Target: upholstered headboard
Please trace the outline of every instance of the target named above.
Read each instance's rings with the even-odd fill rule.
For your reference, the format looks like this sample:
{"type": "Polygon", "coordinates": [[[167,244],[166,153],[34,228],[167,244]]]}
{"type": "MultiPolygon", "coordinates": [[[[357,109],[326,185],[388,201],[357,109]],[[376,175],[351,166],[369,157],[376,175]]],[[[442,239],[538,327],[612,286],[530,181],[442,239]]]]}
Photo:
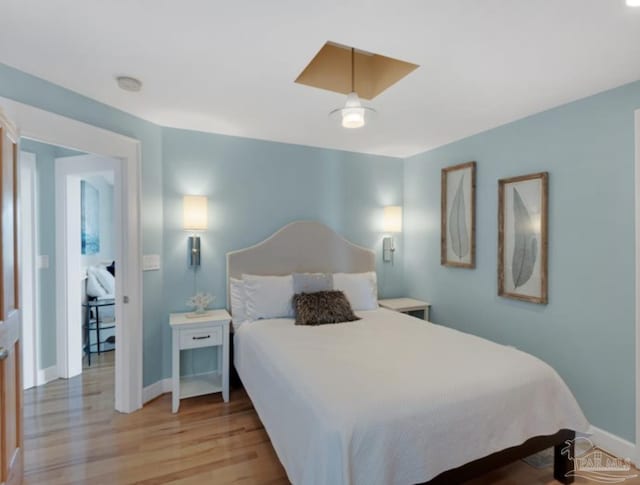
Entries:
{"type": "MultiPolygon", "coordinates": [[[[227,253],[227,290],[229,289],[229,278],[239,278],[244,274],[271,275],[285,275],[297,272],[362,272],[375,271],[375,254],[372,250],[358,246],[348,241],[324,224],[313,221],[296,221],[285,226],[263,241],[251,247],[227,253]]],[[[229,307],[229,290],[227,292],[227,307],[229,307]]]]}

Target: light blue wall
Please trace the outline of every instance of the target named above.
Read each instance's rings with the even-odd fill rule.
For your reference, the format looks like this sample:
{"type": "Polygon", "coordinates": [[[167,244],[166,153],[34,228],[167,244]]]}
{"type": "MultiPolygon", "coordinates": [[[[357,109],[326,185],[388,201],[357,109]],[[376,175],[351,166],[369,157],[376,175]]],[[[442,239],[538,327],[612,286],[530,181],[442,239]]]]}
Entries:
{"type": "MultiPolygon", "coordinates": [[[[5,97],[140,140],[142,157],[142,222],[143,250],[145,254],[162,254],[162,157],[161,128],[153,124],[38,78],[12,68],[0,63],[0,96],[5,97]]],[[[162,354],[157,351],[162,346],[162,328],[166,323],[166,317],[163,313],[161,301],[163,271],[144,272],[143,281],[144,361],[144,385],[153,384],[162,377],[162,354]]]]}
{"type": "MultiPolygon", "coordinates": [[[[209,229],[201,237],[202,263],[197,275],[198,290],[213,293],[216,298],[214,306],[224,307],[226,303],[226,252],[256,244],[290,221],[305,219],[321,220],[355,243],[380,251],[382,209],[384,205],[401,204],[403,187],[402,160],[389,158],[173,129],[163,129],[164,231],[164,269],[167,276],[164,291],[164,312],[185,311],[185,299],[194,293],[194,274],[187,264],[187,235],[182,228],[182,196],[186,194],[206,195],[209,200],[209,229]]],[[[385,296],[399,296],[403,290],[402,243],[399,239],[395,266],[379,264],[380,292],[385,296]]],[[[213,363],[184,353],[183,363],[188,373],[206,370],[213,363]]],[[[169,356],[171,338],[169,329],[165,327],[163,352],[169,356]]],[[[170,376],[170,361],[165,359],[164,376],[170,376]]]]}
{"type": "MultiPolygon", "coordinates": [[[[39,228],[37,244],[37,254],[49,256],[49,268],[39,269],[37,275],[39,288],[55,288],[55,275],[54,226],[52,219],[55,215],[54,206],[54,168],[55,148],[49,145],[38,143],[28,140],[23,140],[21,150],[26,152],[33,153],[36,157],[37,187],[37,224],[39,228]],[[48,221],[52,221],[51,226],[48,221]]],[[[40,368],[46,368],[56,363],[55,329],[55,292],[47,291],[40,291],[38,303],[38,313],[40,317],[38,324],[39,328],[40,368]],[[54,341],[53,345],[47,344],[54,341]]]]}
{"type": "Polygon", "coordinates": [[[592,424],[635,442],[635,355],[634,160],[634,110],[640,107],[640,81],[632,84],[542,113],[413,157],[405,161],[405,274],[408,290],[413,296],[431,300],[433,321],[507,344],[511,344],[540,357],[553,366],[567,382],[592,424]],[[537,305],[497,297],[497,179],[540,171],[549,171],[549,305],[537,305]],[[442,167],[471,160],[477,160],[477,267],[474,271],[440,266],[440,171],[442,167]]]}

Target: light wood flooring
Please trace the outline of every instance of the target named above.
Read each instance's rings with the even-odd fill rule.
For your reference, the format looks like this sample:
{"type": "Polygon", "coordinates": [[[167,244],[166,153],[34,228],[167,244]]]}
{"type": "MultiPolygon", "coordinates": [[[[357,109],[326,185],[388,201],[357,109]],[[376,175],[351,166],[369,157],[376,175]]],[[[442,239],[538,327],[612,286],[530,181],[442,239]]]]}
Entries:
{"type": "MultiPolygon", "coordinates": [[[[130,415],[122,415],[113,411],[113,352],[95,358],[95,363],[79,377],[67,380],[59,380],[25,392],[25,483],[30,485],[89,484],[230,484],[289,484],[286,475],[255,412],[244,390],[232,390],[230,402],[225,405],[219,394],[183,400],[178,415],[172,415],[170,394],[166,394],[146,405],[142,410],[130,415]]],[[[522,462],[517,462],[470,483],[474,485],[554,484],[551,469],[537,470],[522,462]]],[[[631,485],[640,485],[640,479],[632,479],[623,483],[631,485]]],[[[596,483],[578,479],[575,483],[596,483]]]]}

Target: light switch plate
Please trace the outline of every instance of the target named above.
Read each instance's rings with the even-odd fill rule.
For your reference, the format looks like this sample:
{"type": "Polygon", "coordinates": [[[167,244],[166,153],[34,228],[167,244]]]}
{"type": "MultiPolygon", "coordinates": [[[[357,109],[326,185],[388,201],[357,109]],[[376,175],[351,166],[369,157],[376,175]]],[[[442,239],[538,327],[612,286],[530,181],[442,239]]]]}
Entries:
{"type": "Polygon", "coordinates": [[[143,255],[143,271],[152,271],[160,269],[160,255],[150,254],[152,255],[143,255]]]}
{"type": "Polygon", "coordinates": [[[45,269],[49,268],[49,256],[47,255],[39,255],[37,259],[37,268],[40,269],[45,269]]]}

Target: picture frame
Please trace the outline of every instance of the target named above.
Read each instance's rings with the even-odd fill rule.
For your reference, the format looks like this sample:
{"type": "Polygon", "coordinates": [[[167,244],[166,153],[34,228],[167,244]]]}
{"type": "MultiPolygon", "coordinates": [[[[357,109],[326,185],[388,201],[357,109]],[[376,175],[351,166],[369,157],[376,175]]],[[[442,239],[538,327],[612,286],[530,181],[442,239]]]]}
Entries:
{"type": "Polygon", "coordinates": [[[475,250],[476,198],[475,192],[476,186],[476,161],[472,161],[447,167],[441,169],[441,265],[446,266],[471,269],[475,267],[475,250]]]}
{"type": "Polygon", "coordinates": [[[548,221],[548,171],[498,180],[498,295],[533,303],[544,304],[548,303],[548,221]]]}
{"type": "Polygon", "coordinates": [[[89,182],[82,180],[81,183],[81,255],[94,255],[100,253],[100,203],[99,192],[97,188],[89,182]]]}

